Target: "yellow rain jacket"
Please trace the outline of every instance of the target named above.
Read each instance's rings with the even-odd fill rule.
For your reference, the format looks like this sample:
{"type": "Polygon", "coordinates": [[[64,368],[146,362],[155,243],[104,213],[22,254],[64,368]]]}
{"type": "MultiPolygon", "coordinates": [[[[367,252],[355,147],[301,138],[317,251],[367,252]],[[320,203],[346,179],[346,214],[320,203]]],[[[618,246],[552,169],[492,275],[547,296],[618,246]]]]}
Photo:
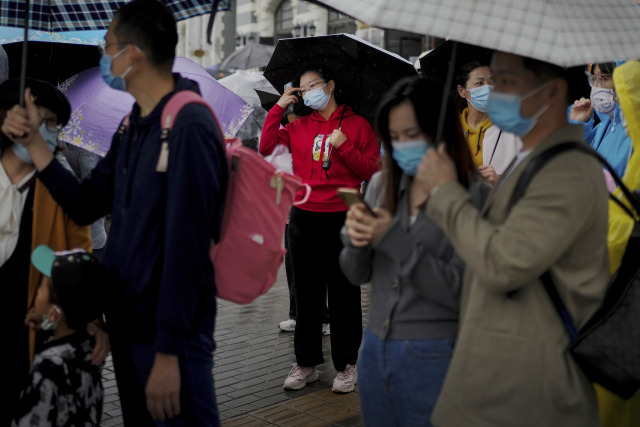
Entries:
{"type": "MultiPolygon", "coordinates": [[[[613,80],[619,103],[628,124],[628,132],[632,141],[633,149],[623,180],[624,184],[632,191],[640,188],[640,61],[629,61],[613,70],[613,80]]],[[[640,426],[640,392],[636,393],[631,399],[625,401],[604,389],[596,385],[602,427],[635,427],[640,426]]],[[[608,245],[611,275],[618,269],[634,224],[633,220],[616,203],[609,201],[609,220],[608,245]]],[[[621,191],[617,189],[614,195],[627,204],[622,195],[621,191]]]]}

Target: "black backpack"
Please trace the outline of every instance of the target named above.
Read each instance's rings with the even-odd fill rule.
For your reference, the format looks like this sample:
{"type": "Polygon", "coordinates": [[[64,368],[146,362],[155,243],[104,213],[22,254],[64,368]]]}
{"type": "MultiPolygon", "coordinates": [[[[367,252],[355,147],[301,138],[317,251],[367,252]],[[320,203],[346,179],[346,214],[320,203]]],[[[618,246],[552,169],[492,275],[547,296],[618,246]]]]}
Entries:
{"type": "Polygon", "coordinates": [[[625,186],[605,159],[584,143],[567,142],[552,147],[537,155],[525,169],[518,181],[510,202],[511,207],[523,196],[529,184],[535,175],[547,162],[560,153],[570,150],[578,150],[597,158],[609,171],[631,206],[631,210],[611,194],[610,198],[620,205],[634,220],[634,226],[622,259],[621,266],[611,279],[602,305],[582,329],[577,330],[554,284],[549,271],[542,274],[540,278],[556,309],[569,335],[571,344],[569,349],[574,359],[589,379],[625,399],[631,398],[640,387],[640,224],[638,215],[640,211],[640,199],[625,186]]]}

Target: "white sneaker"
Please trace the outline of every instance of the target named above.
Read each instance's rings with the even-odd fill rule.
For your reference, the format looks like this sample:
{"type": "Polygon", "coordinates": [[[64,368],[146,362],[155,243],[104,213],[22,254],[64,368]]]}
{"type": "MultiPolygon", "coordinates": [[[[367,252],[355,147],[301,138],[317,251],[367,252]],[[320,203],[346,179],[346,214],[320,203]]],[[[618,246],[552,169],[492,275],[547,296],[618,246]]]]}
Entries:
{"type": "Polygon", "coordinates": [[[339,371],[336,376],[333,382],[332,391],[338,393],[347,393],[353,391],[357,382],[357,371],[355,365],[351,365],[347,364],[344,371],[339,371]]]}
{"type": "Polygon", "coordinates": [[[301,367],[295,362],[289,374],[284,383],[284,388],[290,390],[299,390],[305,387],[309,383],[319,380],[319,374],[315,367],[301,367]]]}
{"type": "Polygon", "coordinates": [[[296,320],[292,319],[288,319],[288,320],[280,322],[279,324],[279,328],[284,331],[289,332],[294,332],[296,328],[296,320]]]}
{"type": "Polygon", "coordinates": [[[331,335],[330,334],[330,324],[328,323],[323,323],[322,331],[322,335],[325,336],[331,335]]]}

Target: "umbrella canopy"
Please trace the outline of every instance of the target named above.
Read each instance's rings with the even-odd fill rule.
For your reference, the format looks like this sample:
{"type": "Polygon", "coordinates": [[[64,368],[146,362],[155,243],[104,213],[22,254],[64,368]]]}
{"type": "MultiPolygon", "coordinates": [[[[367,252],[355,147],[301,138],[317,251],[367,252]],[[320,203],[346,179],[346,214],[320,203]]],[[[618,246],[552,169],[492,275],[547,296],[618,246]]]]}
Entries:
{"type": "Polygon", "coordinates": [[[589,63],[613,62],[617,59],[631,59],[640,58],[640,32],[637,27],[640,20],[640,6],[633,0],[487,0],[462,1],[440,0],[407,0],[399,1],[377,0],[313,0],[315,2],[335,9],[373,26],[414,32],[454,40],[533,58],[563,66],[583,65],[589,63]]]}
{"type": "MultiPolygon", "coordinates": [[[[454,41],[447,41],[420,58],[420,67],[423,75],[431,77],[443,83],[446,81],[454,41]]],[[[457,76],[464,65],[471,62],[476,61],[484,65],[489,65],[493,50],[463,43],[458,43],[456,51],[455,65],[453,71],[453,75],[457,76]]]]}
{"type": "MultiPolygon", "coordinates": [[[[90,30],[100,30],[108,28],[115,12],[127,2],[126,0],[31,0],[30,29],[51,32],[90,30]]],[[[212,0],[161,0],[173,13],[176,21],[211,12],[212,0]]],[[[0,9],[4,11],[0,15],[0,25],[15,27],[20,27],[24,26],[25,0],[0,0],[0,9]]]]}
{"type": "MultiPolygon", "coordinates": [[[[60,42],[30,41],[27,56],[28,69],[26,75],[30,77],[48,81],[52,84],[57,85],[74,75],[86,69],[99,65],[100,54],[96,46],[85,44],[73,44],[60,42]]],[[[21,65],[23,50],[22,42],[16,42],[3,45],[7,54],[9,63],[10,77],[20,77],[21,65]]]]}
{"type": "MultiPolygon", "coordinates": [[[[135,100],[131,95],[126,92],[112,89],[103,82],[99,68],[95,67],[82,72],[64,82],[59,88],[68,98],[72,108],[71,119],[59,134],[59,139],[104,156],[109,149],[112,138],[124,116],[130,112],[135,100]]],[[[174,72],[179,72],[182,76],[198,82],[203,97],[213,108],[222,126],[226,138],[233,137],[254,109],[241,98],[225,88],[214,79],[199,65],[185,58],[176,58],[173,68],[174,72]]]]}
{"type": "Polygon", "coordinates": [[[373,118],[380,98],[398,79],[408,76],[416,76],[417,72],[412,63],[395,54],[380,48],[350,34],[333,35],[279,40],[274,53],[264,73],[265,77],[281,94],[284,90],[284,85],[299,78],[300,74],[309,66],[317,64],[324,66],[331,70],[336,84],[336,96],[340,102],[348,104],[359,114],[369,119],[373,118]]]}
{"type": "MultiPolygon", "coordinates": [[[[50,42],[71,44],[92,45],[97,46],[103,40],[106,30],[84,31],[51,32],[34,30],[28,31],[28,41],[50,42]]],[[[0,27],[0,44],[14,43],[24,41],[24,30],[20,28],[3,26],[5,27],[0,27]]]]}
{"type": "Polygon", "coordinates": [[[254,89],[260,100],[260,104],[264,110],[268,111],[277,103],[281,96],[275,89],[264,88],[262,89],[254,89]]]}
{"type": "Polygon", "coordinates": [[[245,69],[263,67],[267,65],[276,47],[267,45],[252,43],[254,44],[249,44],[237,50],[229,55],[220,63],[219,68],[223,70],[245,69]]]}

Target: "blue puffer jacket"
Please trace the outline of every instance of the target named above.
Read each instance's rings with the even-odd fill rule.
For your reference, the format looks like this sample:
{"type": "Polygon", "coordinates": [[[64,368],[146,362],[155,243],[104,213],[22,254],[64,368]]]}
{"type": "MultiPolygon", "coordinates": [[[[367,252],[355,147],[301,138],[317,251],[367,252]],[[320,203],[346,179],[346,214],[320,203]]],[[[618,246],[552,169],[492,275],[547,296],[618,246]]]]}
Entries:
{"type": "MultiPolygon", "coordinates": [[[[586,142],[603,156],[611,165],[619,176],[623,176],[628,162],[632,152],[631,140],[624,132],[620,116],[620,108],[616,104],[613,120],[609,115],[600,113],[596,111],[589,121],[585,123],[569,120],[573,124],[584,124],[584,137],[586,142]],[[594,126],[595,113],[601,121],[594,126]]],[[[573,106],[568,108],[568,115],[569,115],[573,106]]]]}

